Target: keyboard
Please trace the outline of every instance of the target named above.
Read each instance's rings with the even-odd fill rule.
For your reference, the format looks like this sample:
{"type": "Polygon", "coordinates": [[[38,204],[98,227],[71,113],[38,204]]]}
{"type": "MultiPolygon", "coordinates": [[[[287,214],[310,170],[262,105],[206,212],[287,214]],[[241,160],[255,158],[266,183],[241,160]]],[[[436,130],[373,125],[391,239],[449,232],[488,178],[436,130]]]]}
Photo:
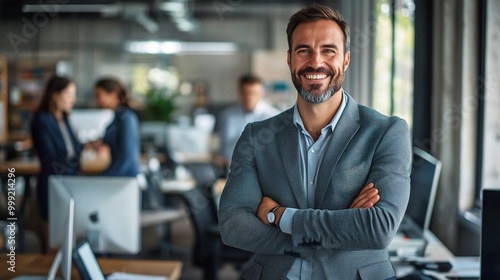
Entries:
{"type": "Polygon", "coordinates": [[[436,280],[438,279],[430,275],[425,274],[422,272],[418,270],[415,271],[401,278],[397,278],[400,280],[436,280]]]}

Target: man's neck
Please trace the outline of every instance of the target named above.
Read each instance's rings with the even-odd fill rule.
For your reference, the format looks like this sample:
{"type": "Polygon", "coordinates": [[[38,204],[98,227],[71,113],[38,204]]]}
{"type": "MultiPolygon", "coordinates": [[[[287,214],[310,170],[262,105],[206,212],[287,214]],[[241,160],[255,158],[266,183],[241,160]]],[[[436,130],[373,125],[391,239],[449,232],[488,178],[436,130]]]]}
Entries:
{"type": "Polygon", "coordinates": [[[321,134],[321,130],[331,122],[340,107],[342,102],[343,94],[342,90],[338,90],[331,98],[324,102],[315,104],[307,102],[303,98],[299,96],[297,102],[298,110],[303,123],[305,128],[314,140],[317,140],[321,134]]]}

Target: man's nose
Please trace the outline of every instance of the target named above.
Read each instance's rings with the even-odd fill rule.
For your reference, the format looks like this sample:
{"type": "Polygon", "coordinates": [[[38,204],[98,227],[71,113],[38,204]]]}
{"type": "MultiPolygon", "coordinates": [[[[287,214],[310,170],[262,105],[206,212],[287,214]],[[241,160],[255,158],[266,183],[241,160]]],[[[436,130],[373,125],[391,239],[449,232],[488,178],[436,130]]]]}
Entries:
{"type": "Polygon", "coordinates": [[[320,52],[312,52],[310,58],[309,62],[309,66],[315,69],[317,69],[323,66],[323,59],[320,52]]]}

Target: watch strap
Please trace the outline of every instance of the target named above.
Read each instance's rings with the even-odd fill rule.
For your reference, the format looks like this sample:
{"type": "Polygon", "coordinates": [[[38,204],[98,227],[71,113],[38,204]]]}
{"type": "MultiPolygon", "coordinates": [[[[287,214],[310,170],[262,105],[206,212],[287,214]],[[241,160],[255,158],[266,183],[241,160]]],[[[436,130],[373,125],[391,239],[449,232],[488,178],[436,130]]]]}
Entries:
{"type": "Polygon", "coordinates": [[[278,205],[276,206],[270,211],[268,212],[273,212],[273,213],[281,206],[278,205]]]}

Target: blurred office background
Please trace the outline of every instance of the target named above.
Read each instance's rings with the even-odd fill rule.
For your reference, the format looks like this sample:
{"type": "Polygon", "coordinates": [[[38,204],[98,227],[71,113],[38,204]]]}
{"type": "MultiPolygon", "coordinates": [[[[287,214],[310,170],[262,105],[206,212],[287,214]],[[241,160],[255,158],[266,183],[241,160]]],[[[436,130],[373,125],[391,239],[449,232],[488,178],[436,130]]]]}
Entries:
{"type": "MultiPolygon", "coordinates": [[[[283,110],[293,105],[296,97],[286,62],[287,44],[285,30],[290,15],[313,1],[257,0],[94,0],[90,1],[76,0],[1,0],[0,5],[0,130],[4,143],[17,142],[17,150],[2,150],[2,161],[29,155],[29,123],[32,111],[36,107],[48,77],[55,73],[72,77],[78,88],[77,109],[95,108],[93,86],[98,77],[113,75],[122,80],[132,93],[134,108],[144,126],[153,129],[168,124],[196,127],[196,117],[201,113],[216,116],[225,107],[237,101],[238,79],[242,74],[253,73],[263,78],[266,88],[266,100],[277,108],[283,110]],[[153,110],[148,98],[156,94],[165,102],[173,102],[175,110],[170,114],[147,114],[153,110]]],[[[500,155],[499,74],[500,56],[498,31],[500,27],[500,2],[491,0],[442,0],[320,0],[315,2],[339,9],[351,26],[351,63],[343,86],[359,103],[373,107],[385,114],[402,116],[412,128],[413,144],[429,152],[442,161],[443,165],[431,227],[436,236],[456,255],[477,255],[479,251],[479,235],[478,214],[481,203],[480,190],[484,187],[500,187],[500,166],[494,162],[500,155]]],[[[212,154],[217,150],[217,135],[211,135],[204,140],[198,153],[212,154]]],[[[177,222],[178,228],[189,228],[183,221],[177,222]]],[[[176,233],[175,222],[169,229],[176,233]]],[[[182,240],[180,246],[192,246],[182,240]]]]}

